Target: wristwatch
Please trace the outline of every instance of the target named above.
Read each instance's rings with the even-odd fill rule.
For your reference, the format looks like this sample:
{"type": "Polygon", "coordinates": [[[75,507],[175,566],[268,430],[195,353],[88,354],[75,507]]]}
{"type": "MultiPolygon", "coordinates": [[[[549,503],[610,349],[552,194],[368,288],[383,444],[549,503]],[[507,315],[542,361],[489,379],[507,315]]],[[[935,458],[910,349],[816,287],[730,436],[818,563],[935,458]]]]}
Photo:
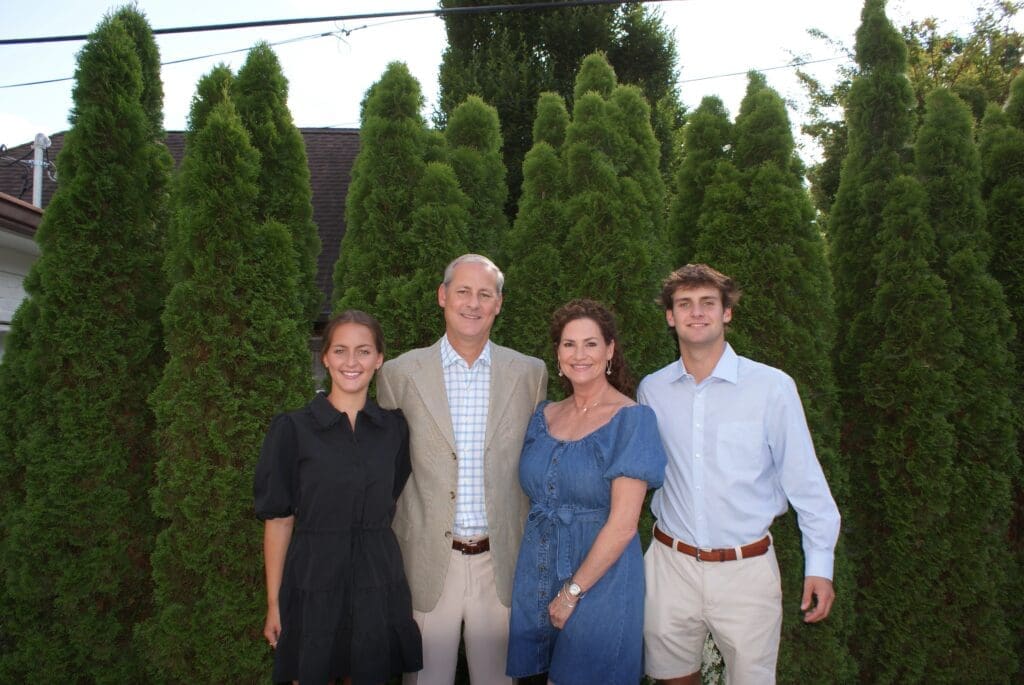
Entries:
{"type": "Polygon", "coordinates": [[[583,597],[584,593],[581,587],[576,583],[570,580],[566,585],[565,589],[569,597],[575,600],[577,600],[583,597]]]}

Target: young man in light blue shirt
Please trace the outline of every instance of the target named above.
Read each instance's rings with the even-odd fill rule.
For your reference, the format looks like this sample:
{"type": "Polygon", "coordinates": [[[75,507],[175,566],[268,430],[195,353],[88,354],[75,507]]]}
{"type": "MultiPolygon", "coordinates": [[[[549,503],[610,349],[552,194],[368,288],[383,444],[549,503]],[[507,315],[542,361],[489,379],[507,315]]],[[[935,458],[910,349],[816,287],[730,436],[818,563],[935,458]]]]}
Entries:
{"type": "Polygon", "coordinates": [[[832,580],[834,550],[841,520],[815,452],[795,383],[782,371],[737,355],[724,338],[740,293],[733,280],[704,264],[691,264],[674,271],[664,280],[661,297],[668,323],[676,332],[681,358],[642,380],[637,401],[654,409],[668,460],[664,486],[653,495],[654,539],[646,555],[645,650],[647,674],[669,685],[699,684],[703,642],[710,630],[723,656],[730,683],[774,683],[782,616],[780,576],[769,532],[770,523],[791,504],[797,512],[805,557],[805,580],[801,608],[808,623],[826,619],[834,599],[832,580]]]}

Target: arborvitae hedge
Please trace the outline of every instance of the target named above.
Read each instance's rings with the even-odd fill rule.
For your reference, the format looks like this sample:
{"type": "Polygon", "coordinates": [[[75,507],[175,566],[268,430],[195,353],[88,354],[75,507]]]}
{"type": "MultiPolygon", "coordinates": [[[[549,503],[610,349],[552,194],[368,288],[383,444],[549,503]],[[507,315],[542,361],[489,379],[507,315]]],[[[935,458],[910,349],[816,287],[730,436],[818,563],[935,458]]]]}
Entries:
{"type": "Polygon", "coordinates": [[[260,154],[259,195],[256,202],[258,221],[277,220],[289,229],[295,249],[302,307],[301,320],[306,327],[316,320],[323,306],[323,294],[316,282],[317,266],[320,244],[317,228],[312,219],[312,195],[307,155],[301,133],[294,124],[287,104],[288,84],[275,54],[267,43],[259,43],[250,50],[246,61],[238,72],[231,94],[253,145],[260,154]]]}
{"type": "Polygon", "coordinates": [[[948,659],[953,673],[969,667],[977,682],[997,682],[1015,669],[1012,637],[1008,629],[1005,603],[1013,559],[1004,549],[1012,507],[1011,482],[1019,470],[1015,420],[1019,413],[1010,401],[1016,386],[1015,362],[1008,348],[1014,332],[1001,285],[987,272],[989,236],[985,226],[979,155],[974,140],[972,115],[966,104],[948,90],[938,89],[928,95],[924,117],[915,146],[917,172],[928,197],[928,217],[938,237],[939,253],[935,268],[947,285],[951,298],[954,329],[960,334],[960,344],[955,353],[960,365],[955,377],[955,410],[952,416],[956,455],[950,510],[944,535],[954,540],[968,541],[975,551],[970,563],[959,563],[957,549],[951,550],[948,611],[959,618],[951,627],[955,638],[948,659]]]}
{"type": "Polygon", "coordinates": [[[902,175],[891,182],[873,260],[879,283],[872,296],[869,322],[875,334],[859,373],[859,392],[864,399],[862,416],[868,437],[863,450],[849,456],[855,475],[851,480],[856,507],[847,521],[851,549],[859,551],[856,637],[854,645],[862,682],[889,683],[973,681],[966,663],[951,671],[948,656],[953,648],[955,622],[965,618],[950,613],[949,566],[973,561],[962,554],[966,541],[950,538],[947,522],[955,477],[955,436],[949,417],[955,405],[956,350],[961,342],[953,320],[949,295],[943,281],[932,268],[937,256],[935,238],[927,219],[927,197],[917,180],[902,175]]]}
{"type": "Polygon", "coordinates": [[[569,227],[562,253],[561,292],[565,298],[590,297],[606,303],[617,315],[626,358],[634,370],[647,372],[673,356],[659,338],[666,324],[653,299],[659,279],[664,277],[666,244],[660,218],[665,205],[660,178],[652,178],[649,170],[657,168],[657,146],[650,146],[648,109],[636,88],[616,86],[614,72],[601,55],[592,55],[583,62],[577,83],[575,104],[562,153],[567,172],[565,211],[569,227]],[[633,115],[639,131],[621,129],[625,114],[633,115]]]}
{"type": "MultiPolygon", "coordinates": [[[[734,128],[735,137],[729,161],[719,162],[717,173],[706,188],[694,261],[709,263],[736,279],[744,293],[727,337],[739,353],[783,369],[797,381],[817,452],[832,491],[844,515],[848,501],[847,470],[838,455],[839,404],[830,358],[836,327],[832,297],[832,283],[826,259],[824,241],[816,227],[810,198],[804,189],[785,105],[780,96],[766,86],[762,76],[753,73],[734,128]]],[[[846,646],[852,629],[855,588],[852,569],[842,544],[837,550],[834,581],[838,598],[826,622],[809,627],[795,608],[803,592],[804,562],[797,519],[793,513],[777,521],[772,530],[782,575],[784,603],[782,640],[778,669],[780,682],[848,682],[857,670],[846,646]]]]}
{"type": "Polygon", "coordinates": [[[508,192],[505,179],[506,171],[501,154],[502,140],[497,111],[477,96],[470,96],[451,113],[444,133],[448,147],[448,161],[455,173],[459,186],[469,199],[468,236],[468,249],[472,252],[483,254],[502,262],[499,248],[503,243],[507,227],[505,208],[508,192]]]}
{"type": "MultiPolygon", "coordinates": [[[[928,641],[929,637],[908,635],[902,630],[907,617],[900,616],[890,625],[884,607],[889,596],[904,591],[904,584],[921,585],[916,578],[889,575],[892,559],[879,559],[877,548],[880,538],[909,534],[897,529],[914,525],[912,520],[888,521],[889,513],[879,501],[882,474],[898,466],[885,460],[904,458],[894,444],[879,452],[871,448],[879,442],[879,410],[885,409],[886,432],[916,434],[923,420],[912,412],[902,417],[895,406],[916,407],[931,421],[944,425],[945,413],[917,404],[917,397],[947,388],[941,384],[907,387],[907,405],[901,393],[890,398],[892,407],[870,405],[863,383],[891,383],[890,378],[865,378],[862,368],[868,358],[881,362],[881,351],[890,331],[879,328],[878,317],[885,313],[878,308],[880,236],[886,226],[885,212],[909,212],[918,218],[903,220],[930,231],[921,209],[902,204],[923,202],[920,189],[911,189],[893,182],[907,171],[912,119],[913,96],[906,78],[906,48],[903,39],[885,16],[884,0],[866,0],[856,36],[856,54],[860,73],[852,84],[847,103],[848,153],[843,165],[839,189],[829,219],[830,254],[834,277],[838,333],[834,357],[843,415],[839,444],[850,473],[850,508],[843,512],[845,536],[857,575],[857,619],[852,647],[863,677],[870,679],[905,668],[898,663],[883,663],[907,648],[906,640],[928,641]]],[[[898,511],[909,504],[930,522],[935,511],[944,512],[948,506],[947,489],[936,502],[917,490],[904,493],[898,511]]],[[[931,330],[918,329],[918,319],[902,322],[892,334],[913,347],[924,345],[931,330]]],[[[943,465],[949,451],[928,457],[943,465]]],[[[939,283],[933,297],[949,298],[939,283]]],[[[903,237],[903,242],[919,240],[912,235],[903,237]]],[[[898,244],[893,236],[889,249],[897,249],[898,244]]],[[[940,392],[941,400],[948,406],[949,398],[940,392]]],[[[898,386],[889,385],[890,392],[898,392],[898,386]]],[[[898,252],[892,257],[911,259],[898,252]]],[[[896,295],[911,297],[897,288],[896,295]]],[[[929,276],[915,273],[913,279],[929,276]]],[[[891,352],[903,356],[903,349],[891,352]]],[[[926,248],[934,255],[934,245],[926,248]]]]}
{"type": "Polygon", "coordinates": [[[460,189],[452,168],[441,162],[428,162],[412,197],[415,207],[399,243],[393,248],[408,256],[409,261],[400,272],[382,275],[375,313],[387,335],[389,355],[394,356],[408,350],[433,344],[440,336],[442,327],[437,297],[437,287],[441,282],[445,267],[453,258],[468,252],[467,227],[470,214],[469,201],[460,189]]]}
{"type": "MultiPolygon", "coordinates": [[[[616,8],[610,6],[568,7],[541,12],[515,12],[480,15],[447,15],[445,19],[447,43],[439,73],[440,91],[436,123],[443,128],[456,107],[470,95],[478,95],[497,108],[502,127],[509,192],[508,214],[512,216],[520,195],[525,154],[536,140],[531,138],[535,102],[542,92],[555,92],[572,104],[577,72],[586,55],[602,50],[620,74],[620,82],[639,85],[655,112],[651,119],[659,142],[661,170],[669,175],[673,167],[675,130],[682,124],[683,112],[676,85],[677,56],[674,38],[655,11],[635,5],[616,8]]],[[[444,8],[502,4],[506,0],[441,0],[444,8]]]]}
{"type": "Polygon", "coordinates": [[[251,512],[252,475],[262,438],[272,414],[301,405],[313,391],[308,370],[307,332],[302,319],[295,250],[287,227],[276,222],[258,222],[260,160],[231,101],[222,93],[213,109],[197,100],[189,143],[176,181],[173,216],[176,253],[167,257],[171,287],[163,317],[170,359],[150,400],[157,417],[159,459],[152,505],[164,524],[152,555],[157,613],[137,630],[148,650],[147,664],[152,682],[238,683],[262,681],[270,670],[270,654],[260,636],[265,609],[260,526],[251,512]]]}
{"type": "Polygon", "coordinates": [[[148,489],[152,480],[152,415],[144,401],[159,374],[160,237],[156,225],[162,211],[169,156],[157,136],[158,101],[151,78],[155,48],[136,9],[125,9],[104,19],[79,53],[70,129],[58,161],[61,183],[45,214],[37,236],[42,253],[26,283],[31,300],[17,323],[33,329],[11,359],[38,388],[23,397],[15,467],[23,470],[23,500],[15,510],[6,512],[3,564],[7,583],[2,678],[9,682],[141,682],[145,660],[132,642],[132,626],[149,613],[151,604],[149,557],[156,525],[148,507],[148,489]]]}
{"type": "Polygon", "coordinates": [[[1019,373],[1024,367],[1024,166],[1024,80],[1022,75],[1011,85],[1011,97],[1005,112],[995,105],[991,105],[983,121],[980,139],[983,171],[982,191],[986,204],[988,229],[993,247],[990,268],[992,274],[1002,285],[1009,311],[1016,328],[1016,336],[1011,345],[1018,371],[1015,390],[1015,424],[1017,432],[1018,470],[1012,481],[1014,506],[1009,539],[1014,564],[1009,575],[1011,585],[1006,595],[1006,613],[1011,634],[1017,636],[1014,642],[1017,659],[1016,671],[1018,679],[1024,678],[1024,481],[1024,470],[1020,466],[1024,444],[1024,382],[1019,373]]]}
{"type": "MultiPolygon", "coordinates": [[[[381,315],[376,303],[383,279],[409,273],[416,265],[415,254],[407,251],[405,238],[416,206],[414,196],[424,172],[428,138],[420,110],[423,100],[418,83],[404,64],[395,62],[389,65],[379,81],[370,88],[363,102],[359,153],[353,165],[351,182],[346,200],[346,230],[334,272],[333,311],[356,308],[381,315]]],[[[397,342],[392,331],[384,327],[390,350],[397,342]]]]}
{"type": "Polygon", "coordinates": [[[671,203],[668,222],[669,242],[674,268],[692,262],[699,233],[698,222],[707,186],[711,183],[712,177],[719,162],[726,158],[727,150],[732,141],[732,126],[722,100],[713,96],[707,96],[689,117],[683,132],[683,154],[675,180],[675,193],[671,203]]]}
{"type": "MultiPolygon", "coordinates": [[[[564,198],[566,179],[565,165],[559,153],[565,138],[569,117],[561,97],[553,93],[545,93],[538,99],[536,120],[534,126],[534,144],[524,160],[522,190],[517,218],[505,241],[504,253],[507,258],[505,296],[496,334],[502,342],[524,353],[543,359],[551,359],[552,347],[549,338],[550,315],[565,301],[560,288],[560,274],[562,267],[562,251],[567,232],[564,198]]],[[[549,373],[549,392],[559,392],[557,373],[549,373]]]]}

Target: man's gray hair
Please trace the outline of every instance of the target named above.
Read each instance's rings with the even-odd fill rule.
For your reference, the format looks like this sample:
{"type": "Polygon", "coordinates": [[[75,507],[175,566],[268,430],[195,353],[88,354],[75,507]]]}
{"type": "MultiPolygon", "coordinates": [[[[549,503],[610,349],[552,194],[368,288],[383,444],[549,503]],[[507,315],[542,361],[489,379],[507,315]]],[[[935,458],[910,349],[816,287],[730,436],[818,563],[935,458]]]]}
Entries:
{"type": "Polygon", "coordinates": [[[501,270],[496,266],[492,260],[482,255],[470,253],[462,255],[453,260],[445,269],[443,284],[446,288],[450,284],[453,278],[455,268],[461,264],[472,263],[480,264],[484,266],[495,274],[496,281],[497,295],[501,295],[502,293],[505,277],[501,270]]]}

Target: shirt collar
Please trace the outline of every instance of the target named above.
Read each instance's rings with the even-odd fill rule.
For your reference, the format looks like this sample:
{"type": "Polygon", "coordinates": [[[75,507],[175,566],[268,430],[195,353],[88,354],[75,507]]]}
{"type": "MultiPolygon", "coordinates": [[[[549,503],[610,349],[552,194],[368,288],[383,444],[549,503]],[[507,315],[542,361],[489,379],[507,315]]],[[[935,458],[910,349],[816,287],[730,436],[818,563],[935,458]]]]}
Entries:
{"type": "MultiPolygon", "coordinates": [[[[723,353],[709,377],[715,378],[735,384],[738,382],[738,377],[739,357],[735,352],[729,343],[726,343],[723,353]]],[[[676,367],[676,372],[671,380],[676,381],[691,377],[685,368],[685,364],[681,356],[676,367]]]]}
{"type": "MultiPolygon", "coordinates": [[[[442,338],[440,346],[442,366],[446,368],[460,361],[468,366],[465,361],[454,348],[445,334],[442,338]]],[[[481,362],[489,367],[491,364],[491,343],[488,339],[480,355],[474,363],[481,362]]]]}
{"type": "MultiPolygon", "coordinates": [[[[330,428],[341,419],[342,414],[332,405],[323,391],[318,391],[310,405],[311,412],[322,430],[330,428]]],[[[379,427],[384,425],[384,411],[372,399],[367,398],[366,403],[359,413],[363,415],[373,423],[379,427]]]]}

